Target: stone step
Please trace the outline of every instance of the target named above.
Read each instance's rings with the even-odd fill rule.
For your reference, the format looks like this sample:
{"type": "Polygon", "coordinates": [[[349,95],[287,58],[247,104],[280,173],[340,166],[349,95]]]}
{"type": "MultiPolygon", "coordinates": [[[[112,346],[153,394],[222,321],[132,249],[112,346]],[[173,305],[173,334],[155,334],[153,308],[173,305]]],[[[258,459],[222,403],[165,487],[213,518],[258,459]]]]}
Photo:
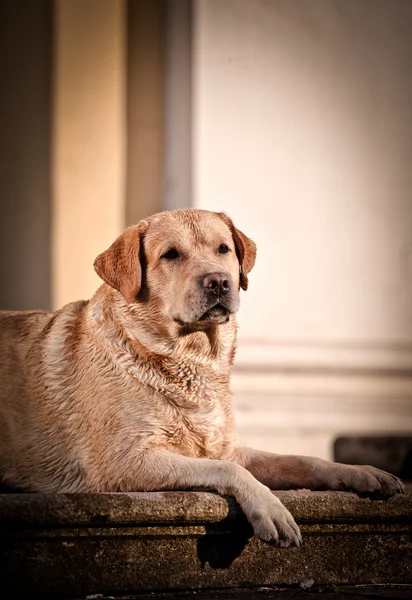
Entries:
{"type": "Polygon", "coordinates": [[[104,494],[4,494],[0,496],[0,578],[2,589],[15,594],[60,594],[70,597],[94,594],[128,594],[144,591],[247,587],[252,586],[332,586],[362,584],[412,584],[412,494],[399,495],[387,500],[362,499],[351,493],[291,491],[276,493],[296,518],[303,533],[302,548],[279,549],[253,537],[250,527],[233,499],[206,492],[171,492],[104,494]]]}
{"type": "MultiPolygon", "coordinates": [[[[317,587],[313,586],[309,589],[298,587],[265,586],[257,588],[236,588],[176,591],[143,593],[109,596],[101,594],[78,597],[68,600],[383,600],[412,600],[412,585],[404,584],[394,585],[383,584],[379,585],[366,585],[317,587]]],[[[58,597],[52,600],[63,600],[58,597]]]]}

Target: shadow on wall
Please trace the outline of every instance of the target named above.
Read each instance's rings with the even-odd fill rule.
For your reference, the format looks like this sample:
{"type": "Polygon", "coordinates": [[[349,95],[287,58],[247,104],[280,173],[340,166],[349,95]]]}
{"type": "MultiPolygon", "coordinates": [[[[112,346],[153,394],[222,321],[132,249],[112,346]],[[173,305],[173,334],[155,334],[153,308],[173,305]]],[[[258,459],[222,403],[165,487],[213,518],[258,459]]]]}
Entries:
{"type": "Polygon", "coordinates": [[[2,0],[0,12],[0,78],[3,83],[0,103],[0,309],[14,309],[19,310],[51,308],[51,184],[50,163],[51,141],[51,49],[52,5],[51,0],[39,0],[35,2],[2,0]]]}

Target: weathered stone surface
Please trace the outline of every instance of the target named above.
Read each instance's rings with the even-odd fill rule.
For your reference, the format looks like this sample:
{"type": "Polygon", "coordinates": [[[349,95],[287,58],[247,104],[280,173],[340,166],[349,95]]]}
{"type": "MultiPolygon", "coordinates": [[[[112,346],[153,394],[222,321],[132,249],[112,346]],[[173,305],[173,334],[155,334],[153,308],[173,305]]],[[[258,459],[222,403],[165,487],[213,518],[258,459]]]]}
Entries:
{"type": "Polygon", "coordinates": [[[279,549],[257,540],[234,501],[207,492],[169,492],[155,493],[46,495],[34,494],[0,496],[0,574],[3,586],[15,592],[64,593],[68,594],[125,593],[141,590],[155,590],[301,584],[311,580],[318,585],[336,585],[360,583],[412,583],[412,495],[397,496],[388,500],[361,499],[353,494],[332,492],[299,492],[276,492],[297,519],[303,534],[303,548],[279,549]]]}
{"type": "MultiPolygon", "coordinates": [[[[167,592],[160,592],[147,594],[143,593],[139,594],[116,596],[116,600],[189,600],[193,597],[197,600],[334,600],[338,599],[357,600],[364,600],[368,598],[372,600],[390,599],[395,600],[412,600],[412,586],[406,585],[384,585],[375,586],[352,586],[312,587],[308,589],[297,587],[276,587],[244,588],[212,590],[191,590],[167,592]]],[[[74,599],[75,600],[114,600],[113,596],[97,595],[74,599]]]]}
{"type": "Polygon", "coordinates": [[[100,525],[135,525],[165,523],[205,523],[218,521],[226,517],[229,511],[228,502],[220,495],[203,492],[164,492],[138,493],[64,494],[14,494],[0,495],[0,526],[7,526],[12,523],[21,526],[74,526],[83,527],[88,525],[94,527],[100,525]]]}

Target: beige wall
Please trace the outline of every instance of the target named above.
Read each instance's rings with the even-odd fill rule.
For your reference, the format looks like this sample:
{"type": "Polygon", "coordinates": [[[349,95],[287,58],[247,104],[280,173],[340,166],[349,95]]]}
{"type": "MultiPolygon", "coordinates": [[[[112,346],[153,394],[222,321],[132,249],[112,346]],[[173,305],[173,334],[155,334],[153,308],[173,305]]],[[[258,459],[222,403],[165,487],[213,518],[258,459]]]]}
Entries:
{"type": "Polygon", "coordinates": [[[412,70],[411,1],[400,0],[196,0],[194,21],[193,94],[194,203],[197,207],[227,211],[258,244],[258,261],[242,300],[240,345],[233,385],[239,431],[246,442],[276,451],[331,456],[333,437],[343,433],[410,431],[412,427],[412,70]]]}
{"type": "Polygon", "coordinates": [[[54,88],[53,193],[53,304],[55,308],[75,299],[89,298],[101,282],[93,270],[93,262],[96,256],[107,247],[124,228],[125,196],[125,144],[126,140],[125,103],[125,55],[126,51],[125,28],[125,0],[56,0],[55,9],[54,88]]]}
{"type": "Polygon", "coordinates": [[[409,26],[412,3],[400,0],[294,0],[198,0],[196,4],[194,72],[195,76],[194,133],[195,159],[195,200],[196,206],[226,210],[259,243],[258,263],[252,277],[242,321],[243,335],[267,341],[375,344],[411,343],[412,339],[412,176],[411,161],[412,119],[411,105],[412,85],[412,39],[409,26]]]}

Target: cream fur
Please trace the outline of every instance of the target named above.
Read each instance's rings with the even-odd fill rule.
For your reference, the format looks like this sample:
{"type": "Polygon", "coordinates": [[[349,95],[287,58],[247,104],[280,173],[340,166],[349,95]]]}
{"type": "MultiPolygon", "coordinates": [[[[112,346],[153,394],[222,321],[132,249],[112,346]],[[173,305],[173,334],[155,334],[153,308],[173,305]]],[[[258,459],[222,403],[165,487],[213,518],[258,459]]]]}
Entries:
{"type": "Polygon", "coordinates": [[[403,491],[398,479],[371,467],[351,467],[305,457],[278,456],[246,448],[237,442],[230,400],[229,381],[236,343],[236,313],[239,303],[239,287],[247,288],[247,276],[255,261],[255,245],[223,215],[196,209],[158,214],[126,231],[110,248],[96,259],[96,270],[105,281],[90,301],[71,303],[55,313],[31,312],[0,312],[1,385],[0,394],[0,476],[4,483],[29,491],[48,492],[81,492],[209,488],[235,496],[260,538],[285,545],[300,545],[300,532],[292,516],[268,488],[307,487],[313,489],[343,489],[390,494],[403,491]],[[208,318],[202,317],[213,301],[202,280],[208,273],[223,273],[232,284],[224,300],[227,305],[208,318]],[[179,259],[169,260],[163,256],[171,246],[179,251],[179,259]],[[228,253],[220,251],[221,244],[228,246],[228,253]]]}

